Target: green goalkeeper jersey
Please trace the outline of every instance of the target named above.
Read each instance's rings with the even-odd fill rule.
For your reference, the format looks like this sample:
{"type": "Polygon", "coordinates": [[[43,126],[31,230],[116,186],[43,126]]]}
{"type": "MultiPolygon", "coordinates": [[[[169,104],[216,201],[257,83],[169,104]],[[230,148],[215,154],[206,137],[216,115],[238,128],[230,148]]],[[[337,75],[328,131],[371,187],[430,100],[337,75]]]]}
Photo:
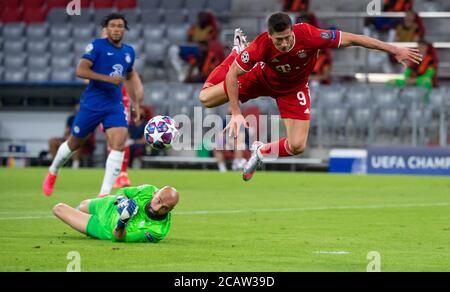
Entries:
{"type": "Polygon", "coordinates": [[[147,204],[151,201],[154,192],[158,191],[157,187],[150,185],[144,185],[136,187],[120,188],[115,196],[111,196],[101,199],[95,199],[91,201],[89,208],[92,215],[87,228],[87,233],[92,236],[97,238],[118,241],[114,236],[114,230],[120,217],[117,211],[117,207],[114,203],[119,195],[124,195],[129,198],[134,200],[137,204],[139,208],[137,214],[130,219],[127,224],[125,242],[151,242],[155,243],[160,241],[168,234],[171,224],[171,218],[172,216],[170,212],[165,217],[160,220],[155,220],[150,218],[145,211],[147,204]]]}

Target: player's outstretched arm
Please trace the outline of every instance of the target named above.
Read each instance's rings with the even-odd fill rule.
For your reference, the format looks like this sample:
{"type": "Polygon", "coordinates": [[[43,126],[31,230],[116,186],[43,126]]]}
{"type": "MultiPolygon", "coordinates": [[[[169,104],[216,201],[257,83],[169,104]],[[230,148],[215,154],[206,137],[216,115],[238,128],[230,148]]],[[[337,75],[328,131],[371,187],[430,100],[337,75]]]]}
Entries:
{"type": "Polygon", "coordinates": [[[140,119],[140,104],[142,103],[144,95],[144,87],[137,71],[133,69],[127,76],[127,77],[124,82],[124,84],[133,102],[135,114],[136,114],[135,121],[137,123],[140,119]]]}
{"type": "Polygon", "coordinates": [[[92,70],[93,63],[89,60],[85,59],[81,59],[77,67],[76,72],[77,77],[83,79],[101,81],[111,83],[115,85],[118,85],[122,83],[123,79],[122,77],[118,76],[110,76],[102,74],[97,73],[92,70]]]}
{"type": "Polygon", "coordinates": [[[407,48],[395,46],[379,40],[362,35],[352,34],[353,33],[342,32],[341,47],[360,46],[365,48],[378,50],[386,52],[391,54],[395,57],[398,62],[407,67],[409,61],[418,64],[422,61],[423,56],[422,56],[417,49],[407,48]]]}
{"type": "Polygon", "coordinates": [[[230,129],[229,137],[234,136],[234,138],[237,138],[239,134],[241,126],[244,125],[247,129],[249,126],[242,114],[240,109],[239,100],[238,81],[238,77],[246,72],[241,69],[234,62],[230,68],[226,76],[226,84],[232,117],[230,122],[224,130],[230,129]]]}

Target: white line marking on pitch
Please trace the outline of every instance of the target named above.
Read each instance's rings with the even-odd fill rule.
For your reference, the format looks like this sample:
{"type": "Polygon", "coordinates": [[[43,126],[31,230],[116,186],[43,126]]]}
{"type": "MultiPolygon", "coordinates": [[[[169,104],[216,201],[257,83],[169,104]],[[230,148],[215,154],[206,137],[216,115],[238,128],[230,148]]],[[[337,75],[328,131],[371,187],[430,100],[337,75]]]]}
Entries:
{"type": "MultiPolygon", "coordinates": [[[[258,213],[281,212],[298,212],[317,211],[338,210],[361,209],[372,209],[395,208],[404,208],[427,207],[436,207],[449,206],[450,202],[441,202],[441,203],[407,204],[398,204],[376,205],[343,206],[314,207],[306,208],[284,208],[262,209],[248,209],[226,210],[208,210],[190,211],[186,211],[174,212],[174,215],[205,215],[228,214],[251,213],[258,213]]],[[[44,214],[41,216],[3,217],[1,217],[2,214],[11,214],[11,212],[0,212],[0,217],[0,221],[9,220],[22,220],[43,219],[47,219],[56,218],[52,215],[43,215],[46,214],[50,214],[47,212],[33,212],[29,214],[44,214]]]]}
{"type": "Polygon", "coordinates": [[[342,251],[315,251],[314,254],[331,254],[342,255],[349,254],[352,252],[342,251]]]}

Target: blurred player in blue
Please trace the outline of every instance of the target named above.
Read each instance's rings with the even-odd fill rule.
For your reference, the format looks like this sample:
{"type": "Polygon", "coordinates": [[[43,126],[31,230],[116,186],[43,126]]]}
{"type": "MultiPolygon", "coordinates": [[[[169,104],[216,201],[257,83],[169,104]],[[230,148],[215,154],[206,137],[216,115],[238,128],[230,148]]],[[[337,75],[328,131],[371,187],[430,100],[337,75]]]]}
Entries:
{"type": "Polygon", "coordinates": [[[124,83],[133,102],[137,120],[140,120],[139,101],[144,96],[143,87],[138,74],[133,68],[135,57],[135,50],[122,42],[125,32],[128,28],[127,21],[122,14],[113,13],[105,17],[101,25],[106,29],[107,37],[97,39],[87,46],[85,52],[76,70],[77,77],[91,81],[80,99],[80,110],[75,118],[69,139],[60,146],[43,184],[43,193],[48,196],[52,195],[60,167],[82,146],[89,134],[94,131],[99,124],[103,125],[112,150],[108,156],[106,163],[106,169],[99,197],[109,195],[116,179],[120,172],[124,154],[124,150],[128,135],[128,125],[126,113],[122,100],[122,87],[124,83]]]}

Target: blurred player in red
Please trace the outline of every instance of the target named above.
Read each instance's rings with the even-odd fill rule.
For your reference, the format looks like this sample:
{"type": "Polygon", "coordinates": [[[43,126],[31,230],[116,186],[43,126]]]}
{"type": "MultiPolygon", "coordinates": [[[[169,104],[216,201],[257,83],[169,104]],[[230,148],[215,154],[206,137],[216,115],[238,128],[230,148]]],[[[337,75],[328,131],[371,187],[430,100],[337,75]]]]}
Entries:
{"type": "MultiPolygon", "coordinates": [[[[131,183],[129,179],[127,171],[130,154],[130,148],[128,143],[127,141],[124,151],[124,158],[122,164],[121,171],[118,177],[117,178],[113,188],[119,188],[131,186],[131,183]]],[[[131,115],[130,98],[126,90],[125,86],[122,87],[123,102],[125,109],[127,117],[128,123],[129,124],[131,120],[131,115]]]]}
{"type": "Polygon", "coordinates": [[[280,114],[285,124],[287,131],[287,137],[268,144],[257,141],[252,145],[253,154],[244,168],[243,179],[246,181],[251,179],[254,173],[265,157],[275,156],[280,157],[292,156],[304,152],[306,146],[310,125],[310,95],[308,85],[308,79],[315,66],[319,49],[358,46],[387,52],[394,55],[397,61],[406,66],[409,61],[416,63],[421,62],[422,58],[418,50],[398,47],[386,43],[369,37],[333,30],[322,30],[308,24],[302,23],[293,25],[290,16],[285,13],[276,13],[271,15],[268,21],[268,32],[261,33],[251,44],[247,46],[245,37],[240,29],[236,30],[233,50],[226,60],[213,71],[206,82],[199,98],[205,107],[215,107],[230,101],[230,109],[232,117],[228,126],[230,136],[237,138],[242,126],[250,127],[241,112],[239,102],[244,102],[262,96],[271,96],[276,99],[280,114]]]}

